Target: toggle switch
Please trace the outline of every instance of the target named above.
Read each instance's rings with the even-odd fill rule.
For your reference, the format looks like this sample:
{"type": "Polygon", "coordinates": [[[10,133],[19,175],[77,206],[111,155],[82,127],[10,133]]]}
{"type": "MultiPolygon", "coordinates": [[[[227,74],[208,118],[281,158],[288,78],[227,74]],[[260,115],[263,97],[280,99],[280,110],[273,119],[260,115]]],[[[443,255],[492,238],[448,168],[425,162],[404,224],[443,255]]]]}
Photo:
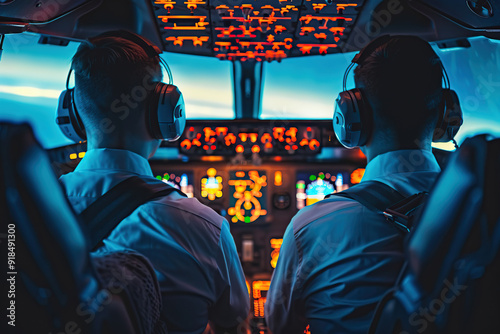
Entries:
{"type": "Polygon", "coordinates": [[[253,239],[245,239],[245,236],[242,242],[242,262],[253,262],[254,260],[254,243],[253,239]]]}

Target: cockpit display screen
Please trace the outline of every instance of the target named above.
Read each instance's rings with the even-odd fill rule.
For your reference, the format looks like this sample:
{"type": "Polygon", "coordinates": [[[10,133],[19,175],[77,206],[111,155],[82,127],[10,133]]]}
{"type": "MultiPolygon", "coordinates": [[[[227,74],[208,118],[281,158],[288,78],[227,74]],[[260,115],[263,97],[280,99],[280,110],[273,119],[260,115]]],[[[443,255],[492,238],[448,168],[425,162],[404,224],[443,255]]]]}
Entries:
{"type": "Polygon", "coordinates": [[[230,171],[230,178],[228,182],[230,189],[230,206],[227,211],[232,223],[253,223],[260,220],[267,215],[267,177],[265,171],[251,170],[247,171],[241,170],[236,171],[230,171]]]}
{"type": "Polygon", "coordinates": [[[159,172],[155,171],[154,175],[158,179],[180,190],[184,193],[190,198],[194,196],[193,185],[193,172],[174,171],[164,172],[159,172]]]}
{"type": "Polygon", "coordinates": [[[326,172],[321,171],[319,172],[314,171],[314,172],[297,172],[296,193],[296,197],[297,209],[301,209],[306,206],[313,204],[324,199],[324,197],[335,192],[339,192],[349,188],[350,184],[350,173],[344,172],[326,172]]]}

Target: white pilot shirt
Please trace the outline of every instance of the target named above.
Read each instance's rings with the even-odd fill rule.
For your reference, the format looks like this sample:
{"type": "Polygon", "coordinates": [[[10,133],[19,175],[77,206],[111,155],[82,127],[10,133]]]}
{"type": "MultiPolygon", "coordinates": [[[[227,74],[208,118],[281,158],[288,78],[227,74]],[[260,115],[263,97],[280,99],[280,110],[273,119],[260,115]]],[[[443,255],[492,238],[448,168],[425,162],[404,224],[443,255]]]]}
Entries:
{"type": "MultiPolygon", "coordinates": [[[[97,251],[113,251],[127,249],[133,249],[145,255],[153,264],[159,281],[163,302],[162,317],[166,322],[169,333],[202,333],[206,327],[209,320],[222,327],[233,327],[242,322],[247,316],[249,309],[249,296],[240,262],[228,223],[224,218],[211,209],[203,205],[196,198],[186,198],[175,192],[142,205],[118,225],[104,241],[104,246],[97,251]]],[[[151,183],[162,182],[154,178],[148,160],[131,151],[111,149],[96,149],[88,151],[73,173],[66,174],[60,178],[70,202],[77,213],[81,212],[93,202],[124,178],[134,175],[143,175],[151,178],[151,183]]]]}
{"type": "MultiPolygon", "coordinates": [[[[308,323],[312,334],[351,333],[367,333],[376,305],[383,295],[394,285],[404,260],[402,234],[390,223],[354,200],[334,196],[299,210],[287,228],[265,306],[267,323],[273,334],[284,334],[304,333],[304,329],[308,323]]],[[[370,180],[376,180],[391,186],[405,196],[424,191],[429,191],[440,171],[439,166],[431,152],[422,150],[398,150],[376,156],[367,166],[362,182],[370,180]]]]}

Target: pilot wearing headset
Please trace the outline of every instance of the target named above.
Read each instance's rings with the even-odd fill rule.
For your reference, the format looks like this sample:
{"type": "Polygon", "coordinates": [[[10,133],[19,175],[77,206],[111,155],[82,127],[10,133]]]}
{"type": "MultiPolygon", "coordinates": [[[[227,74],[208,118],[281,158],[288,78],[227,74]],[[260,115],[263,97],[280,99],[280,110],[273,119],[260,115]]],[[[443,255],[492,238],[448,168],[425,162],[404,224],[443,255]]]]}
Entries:
{"type": "MultiPolygon", "coordinates": [[[[333,120],[334,130],[341,144],[349,148],[360,147],[368,161],[363,179],[356,189],[370,190],[364,185],[376,183],[383,188],[406,197],[429,190],[441,170],[431,150],[432,141],[451,141],[463,122],[457,94],[449,88],[449,81],[440,60],[429,44],[420,38],[412,36],[382,36],[369,44],[355,56],[344,77],[344,90],[337,99],[333,120]],[[346,90],[345,85],[346,78],[353,65],[356,89],[346,90]]],[[[285,233],[280,255],[267,297],[266,316],[268,326],[274,334],[304,333],[304,329],[308,324],[313,334],[340,333],[366,333],[377,304],[385,293],[394,285],[404,260],[403,247],[404,234],[380,214],[355,199],[334,195],[324,200],[302,209],[292,220],[285,233]]],[[[373,192],[376,201],[377,192],[373,192]]]]}
{"type": "MultiPolygon", "coordinates": [[[[88,150],[74,172],[62,176],[61,180],[69,200],[76,212],[80,213],[122,181],[133,176],[139,176],[149,184],[164,183],[154,178],[148,160],[158,148],[162,140],[175,140],[181,135],[185,125],[185,117],[183,97],[178,88],[173,85],[168,65],[164,64],[169,74],[169,84],[162,83],[160,49],[140,36],[126,31],[116,31],[97,36],[82,44],[73,58],[67,84],[73,70],[75,77],[75,88],[65,90],[60,96],[57,122],[66,136],[76,141],[87,140],[88,150]]],[[[207,327],[234,330],[247,316],[249,309],[249,298],[244,276],[233,239],[227,221],[211,209],[179,192],[172,191],[167,195],[150,201],[140,206],[124,219],[103,239],[97,252],[133,249],[145,255],[152,263],[157,274],[163,299],[162,318],[166,323],[169,333],[202,333],[207,327]]]]}

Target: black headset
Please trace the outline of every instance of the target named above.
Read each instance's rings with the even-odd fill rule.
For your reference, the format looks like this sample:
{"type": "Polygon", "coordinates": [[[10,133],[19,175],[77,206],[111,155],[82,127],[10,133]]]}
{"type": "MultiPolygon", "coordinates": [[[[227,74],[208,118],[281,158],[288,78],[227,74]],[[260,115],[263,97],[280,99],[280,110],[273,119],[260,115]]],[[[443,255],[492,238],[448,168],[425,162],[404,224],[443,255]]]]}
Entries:
{"type": "MultiPolygon", "coordinates": [[[[333,127],[337,138],[342,145],[347,148],[352,148],[365,145],[370,138],[373,127],[373,113],[368,101],[364,94],[362,89],[357,88],[346,90],[346,84],[348,75],[351,70],[356,64],[361,65],[376,49],[389,41],[391,37],[388,35],[384,35],[371,42],[354,57],[344,74],[343,83],[343,91],[337,96],[335,109],[333,117],[333,127]]],[[[447,142],[452,141],[463,123],[463,116],[458,97],[455,91],[451,90],[449,78],[442,63],[441,63],[444,84],[442,105],[444,109],[440,116],[435,128],[433,136],[433,142],[447,142]]],[[[437,60],[439,58],[436,53],[437,60]]]]}
{"type": "MultiPolygon", "coordinates": [[[[90,44],[94,40],[104,37],[118,37],[123,38],[135,43],[143,49],[149,57],[157,58],[167,71],[169,78],[169,83],[158,82],[148,97],[146,115],[146,123],[151,136],[156,139],[162,139],[170,141],[175,141],[180,137],[184,130],[186,122],[185,106],[183,96],[179,89],[172,82],[172,75],[170,69],[163,59],[159,56],[162,52],[157,46],[137,34],[123,30],[119,31],[110,32],[99,35],[93,39],[89,40],[90,44]]],[[[73,141],[78,142],[86,140],[86,132],[82,121],[78,113],[74,98],[74,88],[69,89],[69,83],[72,69],[70,69],[66,82],[66,89],[60,95],[58,103],[56,122],[65,136],[73,141]]]]}

